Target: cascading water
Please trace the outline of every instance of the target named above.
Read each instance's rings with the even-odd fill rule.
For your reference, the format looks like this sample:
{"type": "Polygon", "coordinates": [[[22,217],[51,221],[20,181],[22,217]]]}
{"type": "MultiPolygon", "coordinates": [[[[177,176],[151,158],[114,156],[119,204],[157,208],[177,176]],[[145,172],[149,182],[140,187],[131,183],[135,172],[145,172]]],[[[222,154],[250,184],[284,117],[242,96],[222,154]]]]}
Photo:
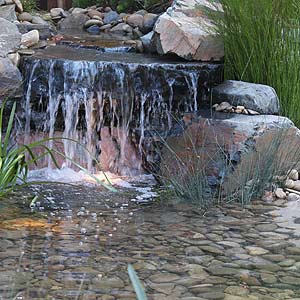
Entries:
{"type": "MultiPolygon", "coordinates": [[[[177,62],[130,53],[100,53],[94,50],[86,49],[77,49],[64,46],[57,46],[47,48],[30,57],[24,58],[21,66],[25,80],[25,99],[22,110],[21,118],[25,123],[25,139],[37,132],[42,132],[46,136],[53,137],[59,135],[76,140],[85,145],[89,152],[83,151],[80,145],[68,140],[64,140],[64,153],[71,159],[77,159],[91,170],[93,166],[93,160],[91,154],[100,160],[104,168],[121,174],[136,173],[142,173],[141,157],[147,152],[144,141],[150,132],[167,132],[172,126],[172,120],[178,113],[195,111],[208,100],[208,88],[221,80],[222,66],[218,64],[177,62]]],[[[49,142],[51,148],[54,142],[49,142]]]]}

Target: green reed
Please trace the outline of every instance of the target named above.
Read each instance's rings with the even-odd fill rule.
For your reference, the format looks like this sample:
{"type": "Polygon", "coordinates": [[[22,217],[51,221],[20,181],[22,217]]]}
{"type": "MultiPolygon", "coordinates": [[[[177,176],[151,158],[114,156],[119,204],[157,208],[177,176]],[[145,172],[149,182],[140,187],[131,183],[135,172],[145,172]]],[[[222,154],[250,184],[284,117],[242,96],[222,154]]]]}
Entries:
{"type": "Polygon", "coordinates": [[[287,0],[283,1],[273,0],[210,0],[215,5],[215,9],[208,9],[200,6],[199,9],[205,10],[216,26],[217,33],[220,35],[224,42],[225,54],[225,79],[234,79],[270,85],[274,87],[280,99],[281,105],[281,113],[294,121],[298,127],[300,124],[300,87],[299,83],[300,77],[300,4],[298,0],[287,0]],[[221,4],[222,10],[216,6],[221,4]]]}

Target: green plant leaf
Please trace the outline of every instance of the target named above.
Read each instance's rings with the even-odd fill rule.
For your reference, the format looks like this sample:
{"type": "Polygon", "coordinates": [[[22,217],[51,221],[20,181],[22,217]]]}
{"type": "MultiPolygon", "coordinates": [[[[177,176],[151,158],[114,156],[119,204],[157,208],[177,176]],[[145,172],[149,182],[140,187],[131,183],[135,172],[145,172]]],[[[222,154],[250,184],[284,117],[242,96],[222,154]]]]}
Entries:
{"type": "Polygon", "coordinates": [[[128,273],[133,286],[136,294],[138,298],[138,300],[147,300],[147,297],[142,284],[139,279],[133,267],[129,263],[128,268],[128,273]]]}

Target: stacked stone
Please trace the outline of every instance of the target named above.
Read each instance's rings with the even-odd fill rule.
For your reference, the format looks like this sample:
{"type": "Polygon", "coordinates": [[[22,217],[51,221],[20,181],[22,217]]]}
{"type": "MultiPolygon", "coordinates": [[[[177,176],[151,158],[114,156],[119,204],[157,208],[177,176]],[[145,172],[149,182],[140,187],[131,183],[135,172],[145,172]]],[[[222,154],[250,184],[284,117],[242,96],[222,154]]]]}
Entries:
{"type": "Polygon", "coordinates": [[[284,189],[282,189],[278,188],[275,192],[276,197],[279,198],[283,199],[287,198],[288,201],[299,201],[300,199],[300,182],[299,171],[295,169],[292,169],[289,173],[286,180],[284,185],[284,189]]]}
{"type": "Polygon", "coordinates": [[[19,25],[28,23],[40,25],[41,23],[46,22],[40,16],[33,16],[28,13],[24,12],[22,4],[19,0],[0,0],[0,100],[9,96],[20,96],[21,94],[22,77],[17,67],[20,61],[20,54],[32,54],[32,51],[28,48],[39,46],[40,36],[38,29],[30,30],[25,30],[22,35],[19,29],[19,25]]]}
{"type": "Polygon", "coordinates": [[[258,115],[260,114],[256,111],[250,109],[246,109],[245,106],[237,105],[239,106],[234,106],[227,102],[221,102],[223,103],[213,105],[213,109],[217,112],[222,112],[233,113],[251,115],[258,115]]]}
{"type": "Polygon", "coordinates": [[[121,35],[129,38],[138,40],[143,36],[152,31],[158,16],[157,14],[148,13],[146,10],[141,10],[132,14],[118,13],[109,7],[101,7],[93,6],[85,9],[81,8],[71,8],[70,10],[66,11],[61,8],[54,8],[50,10],[50,18],[57,24],[57,28],[62,31],[69,31],[80,29],[91,34],[95,34],[108,33],[121,35]]]}

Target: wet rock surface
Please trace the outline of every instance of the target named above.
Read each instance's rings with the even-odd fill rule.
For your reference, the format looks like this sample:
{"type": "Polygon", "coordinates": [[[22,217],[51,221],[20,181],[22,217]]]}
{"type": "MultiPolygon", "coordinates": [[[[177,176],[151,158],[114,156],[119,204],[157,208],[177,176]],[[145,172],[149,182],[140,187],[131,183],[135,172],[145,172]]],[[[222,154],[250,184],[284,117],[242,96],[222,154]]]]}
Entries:
{"type": "MultiPolygon", "coordinates": [[[[294,243],[299,240],[292,229],[285,228],[285,224],[275,221],[273,216],[277,213],[278,205],[258,201],[244,209],[236,205],[211,209],[204,216],[197,207],[186,204],[175,204],[164,198],[158,203],[145,207],[136,206],[129,199],[133,196],[123,191],[119,194],[110,195],[98,189],[79,187],[63,187],[59,190],[50,186],[43,190],[48,202],[57,203],[57,208],[34,215],[22,207],[14,206],[14,210],[8,205],[14,205],[14,199],[2,202],[0,230],[0,286],[1,294],[5,299],[11,292],[18,293],[24,299],[41,299],[47,296],[57,299],[72,299],[77,295],[86,299],[136,299],[126,271],[128,262],[132,264],[146,287],[146,291],[150,300],[161,299],[231,299],[299,299],[299,282],[300,252],[294,243]]],[[[20,196],[16,195],[19,203],[20,196]]]]}

